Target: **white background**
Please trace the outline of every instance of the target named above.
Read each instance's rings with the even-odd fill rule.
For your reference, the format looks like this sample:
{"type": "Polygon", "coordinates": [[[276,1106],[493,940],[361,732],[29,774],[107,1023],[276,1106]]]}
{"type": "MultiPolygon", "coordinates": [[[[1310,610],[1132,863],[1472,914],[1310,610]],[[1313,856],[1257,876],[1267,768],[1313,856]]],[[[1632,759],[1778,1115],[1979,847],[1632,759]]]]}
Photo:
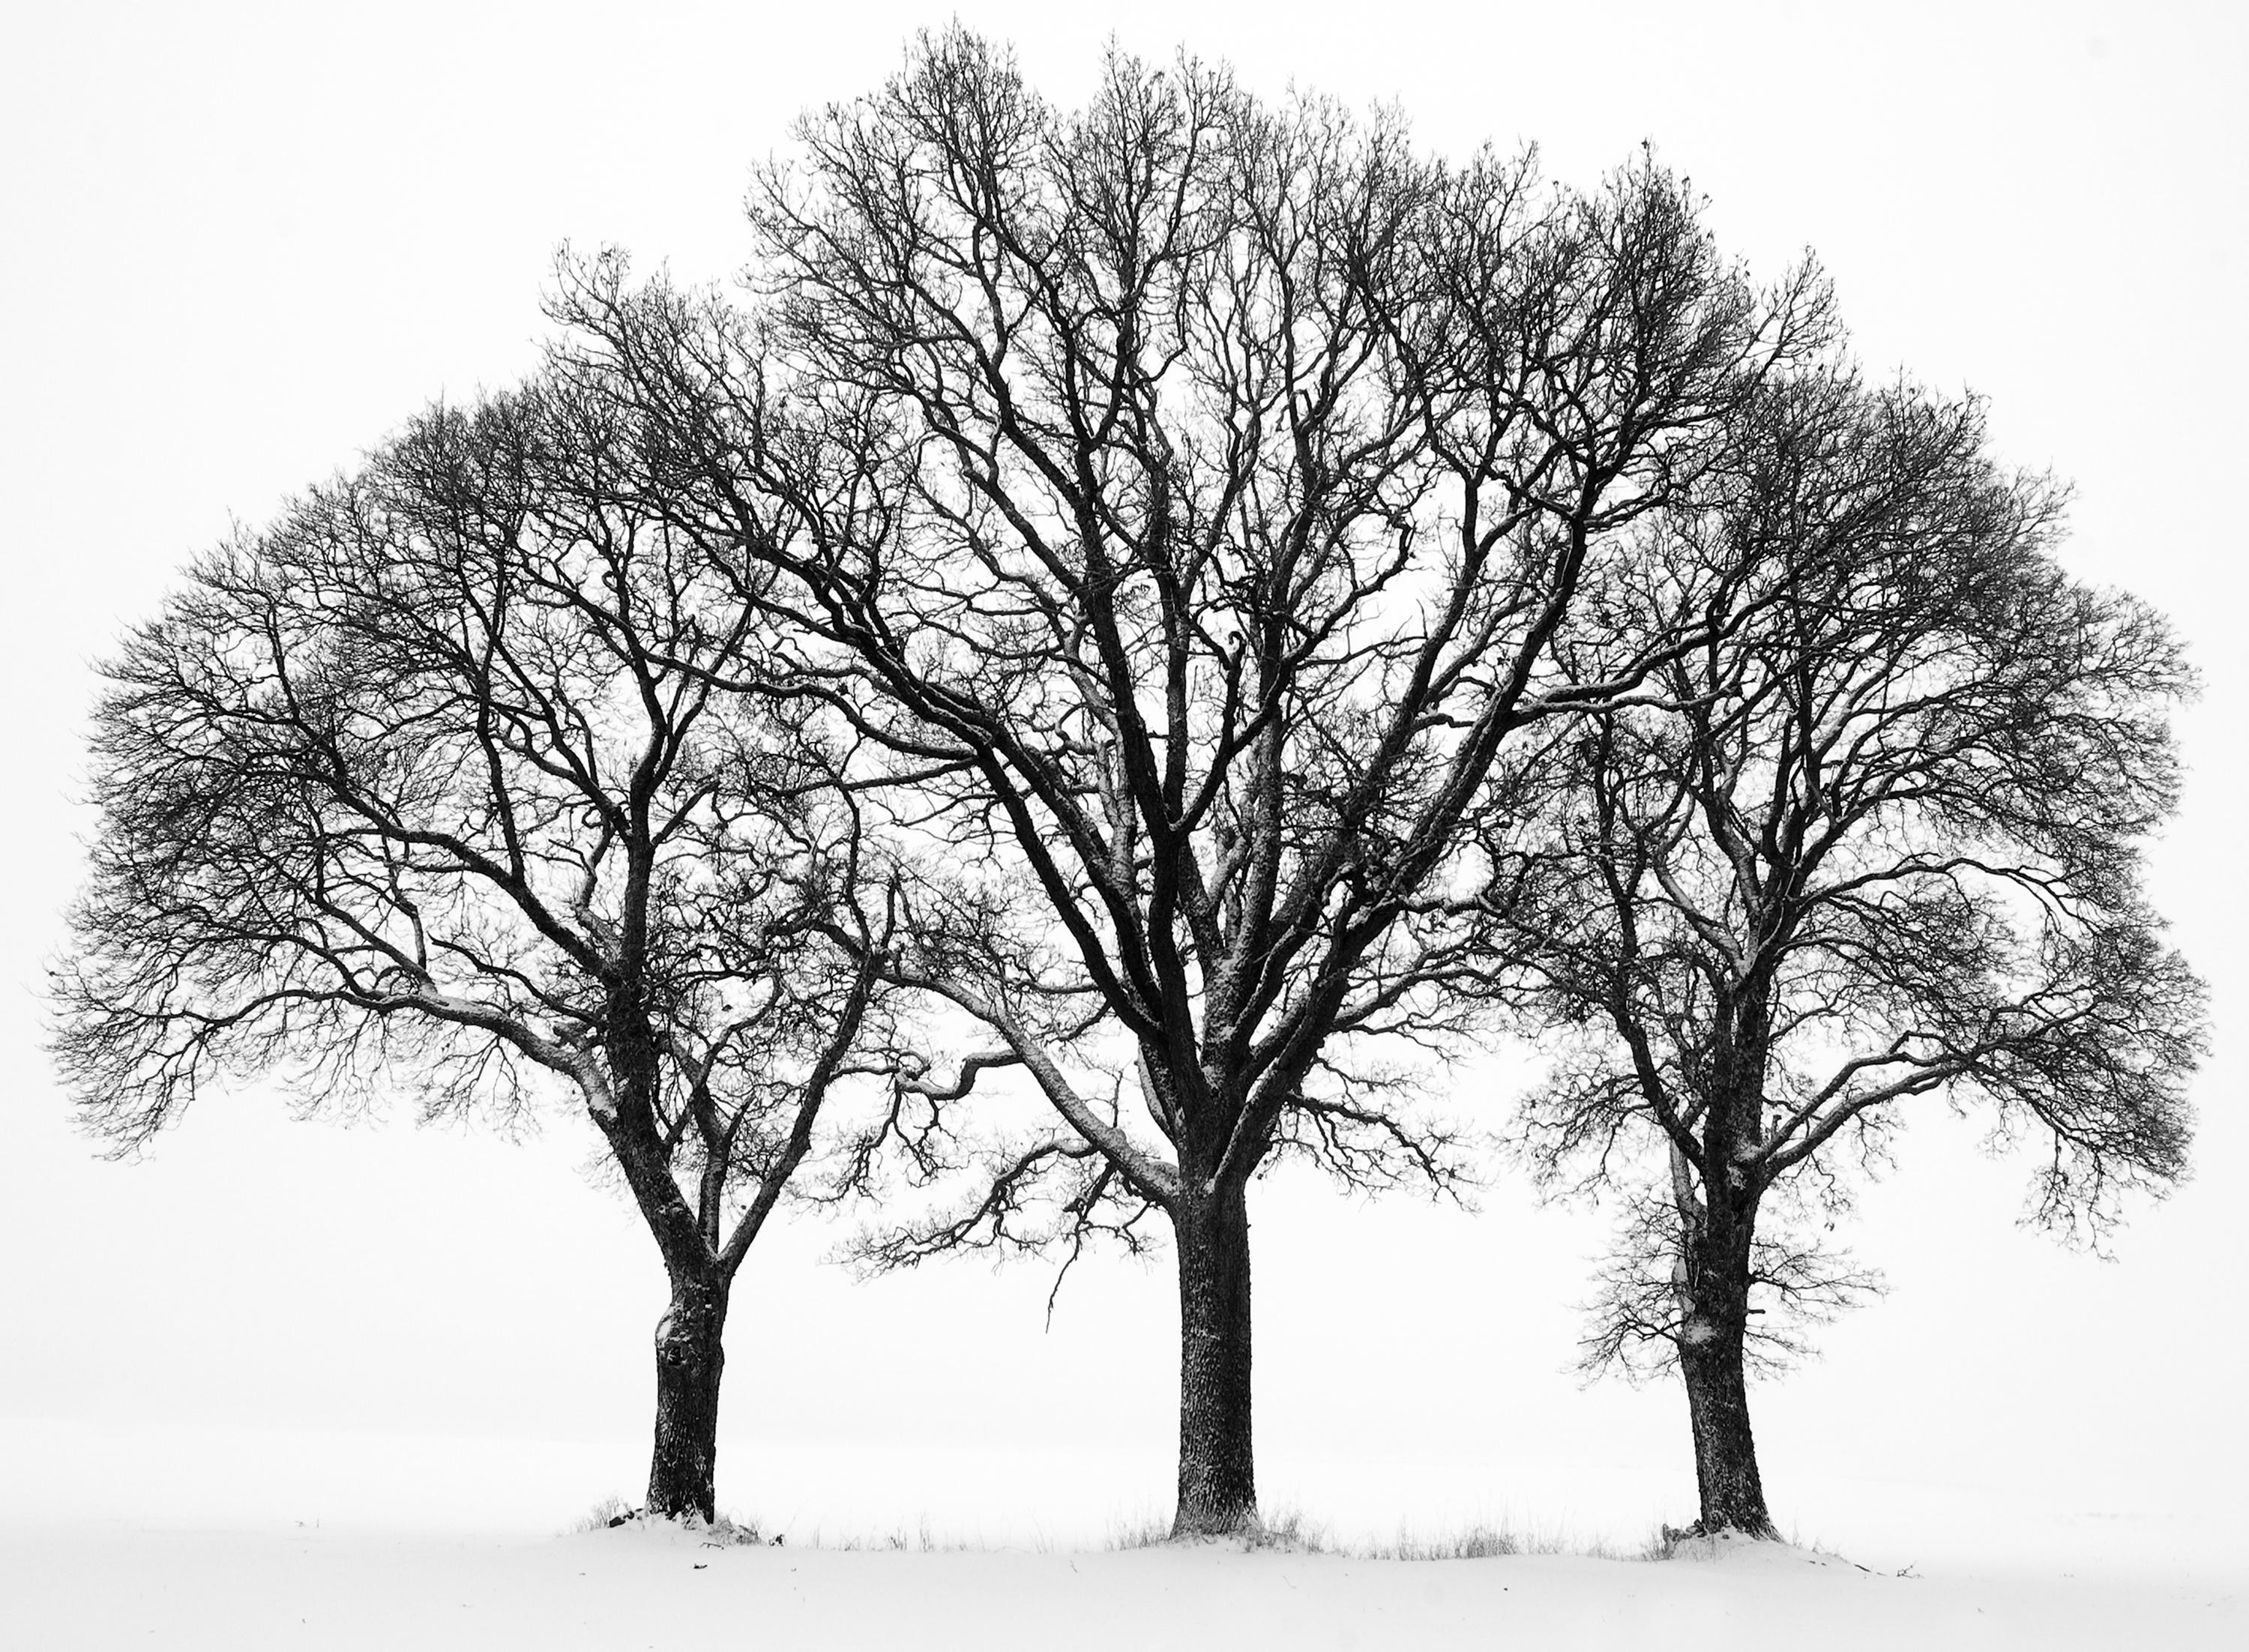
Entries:
{"type": "MultiPolygon", "coordinates": [[[[630,1210],[580,1174],[595,1139],[565,1113],[527,1144],[404,1120],[298,1122],[269,1094],[212,1095],[138,1163],[104,1163],[73,1130],[40,1050],[40,984],[78,869],[81,734],[97,661],[194,552],[361,453],[429,400],[504,385],[533,362],[554,245],[616,243],[689,280],[726,278],[747,250],[738,209],[748,172],[806,106],[872,88],[937,6],[27,6],[0,29],[0,1522],[384,1522],[550,1529],[643,1478],[660,1269],[630,1210]]],[[[2191,639],[2207,692],[2179,721],[2191,771],[2184,812],[2151,860],[2156,900],[2213,991],[2218,1045],[2195,1089],[2203,1120],[2194,1182],[2135,1215],[2106,1262],[2019,1228],[2028,1164],[1983,1157],[1977,1129],[1936,1110],[1860,1210],[1854,1238],[1893,1293],[1825,1334],[1826,1358],[1754,1396],[1768,1486],[1783,1526],[1874,1560],[2240,1564],[2249,1176],[2239,1020],[2249,980],[2239,867],[2249,683],[2239,504],[2245,428],[2245,26],[2234,5],[962,5],[1057,100],[1078,99],[1106,36],[1158,58],[1185,43],[1272,95],[1296,83],[1360,104],[1395,99],[1435,148],[1536,139],[1553,175],[1588,183],[1646,139],[1708,194],[1723,242],[1767,274],[1811,246],[1833,274],[1868,368],[1989,395],[2001,455],[2075,481],[2072,568],[2149,596],[2191,639]]],[[[1503,1176],[1474,1213],[1347,1200],[1284,1174],[1255,1189],[1259,1463],[1264,1502],[1375,1537],[1493,1520],[1626,1542],[1694,1507],[1683,1403],[1671,1388],[1579,1388],[1566,1371],[1599,1217],[1538,1209],[1503,1176]]],[[[1090,1261],[1043,1331],[1044,1271],[961,1261],[868,1285],[821,1262],[843,1230],[800,1218],[761,1243],[735,1295],[719,1500],[794,1533],[1078,1541],[1168,1510],[1175,1330],[1166,1265],[1090,1261]]],[[[1464,1071],[1457,1100],[1497,1114],[1517,1077],[1496,1066],[1464,1071]]]]}

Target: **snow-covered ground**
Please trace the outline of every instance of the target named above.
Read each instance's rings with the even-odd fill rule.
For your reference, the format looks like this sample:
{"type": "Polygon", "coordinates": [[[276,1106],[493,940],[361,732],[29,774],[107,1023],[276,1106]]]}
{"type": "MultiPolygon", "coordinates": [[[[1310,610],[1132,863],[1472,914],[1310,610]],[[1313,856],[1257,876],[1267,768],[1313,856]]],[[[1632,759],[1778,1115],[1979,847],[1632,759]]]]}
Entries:
{"type": "Polygon", "coordinates": [[[2234,1648],[2249,1636],[2239,1587],[2213,1580],[2045,1579],[2019,1574],[1888,1576],[1803,1550],[1761,1545],[1715,1559],[1647,1563],[1553,1554],[1417,1562],[1203,1546],[1112,1552],[828,1550],[705,1546],[690,1532],[623,1529],[552,1538],[422,1537],[308,1528],[251,1532],[120,1526],[13,1532],[0,1538],[0,1634],[10,1647],[265,1649],[601,1649],[700,1647],[1042,1649],[1455,1647],[1869,1648],[2234,1648]]]}
{"type": "MultiPolygon", "coordinates": [[[[1983,1490],[1865,1480],[1811,1484],[1799,1498],[1853,1533],[1848,1557],[1773,1545],[1659,1563],[1556,1553],[1437,1561],[1359,1558],[1370,1548],[1503,1521],[1536,1542],[1635,1550],[1647,1534],[1627,1487],[1592,1476],[1562,1513],[1558,1486],[1528,1460],[1515,1508],[1384,1532],[1373,1511],[1393,1505],[1378,1465],[1337,1463],[1317,1478],[1337,1502],[1303,1511],[1351,1553],[1110,1546],[1159,1511],[1113,1502],[1152,1465],[1056,1451],[1002,1460],[933,1453],[875,1463],[847,1450],[775,1450],[722,1458],[728,1485],[760,1488],[756,1516],[782,1546],[721,1546],[672,1527],[567,1533],[602,1489],[629,1489],[637,1454],[629,1442],[475,1439],[207,1426],[94,1425],[0,1421],[0,1649],[602,1649],[744,1645],[792,1648],[1460,1647],[1868,1648],[2231,1648],[2249,1642],[2249,1549],[2236,1532],[2142,1511],[2092,1519],[1983,1490]]],[[[1433,1480],[1407,1505],[1441,1507],[1433,1480]]]]}

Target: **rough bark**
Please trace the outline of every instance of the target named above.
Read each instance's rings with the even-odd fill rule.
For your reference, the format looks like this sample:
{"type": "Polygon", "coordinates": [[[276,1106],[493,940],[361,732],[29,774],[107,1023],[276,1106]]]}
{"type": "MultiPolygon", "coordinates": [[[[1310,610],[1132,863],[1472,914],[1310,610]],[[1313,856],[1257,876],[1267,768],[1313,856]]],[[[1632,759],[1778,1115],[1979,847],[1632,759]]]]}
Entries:
{"type": "Polygon", "coordinates": [[[1252,1342],[1250,1256],[1245,1191],[1238,1185],[1183,1199],[1175,1217],[1181,1327],[1180,1436],[1174,1538],[1231,1534],[1258,1525],[1252,1429],[1252,1342]]]}
{"type": "Polygon", "coordinates": [[[1683,1162],[1675,1156],[1675,1174],[1682,1176],[1682,1256],[1679,1354],[1688,1396],[1697,1472],[1701,1530],[1708,1534],[1729,1529],[1757,1538],[1777,1537],[1766,1507],[1747,1402],[1744,1361],[1755,1226],[1763,1187],[1753,1167],[1758,1153],[1770,1045],[1770,983],[1760,970],[1724,998],[1708,1070],[1700,1197],[1689,1191],[1683,1162]]]}
{"type": "Polygon", "coordinates": [[[1679,1344],[1680,1365],[1688,1396],[1700,1500],[1699,1528],[1706,1534],[1730,1529],[1756,1538],[1777,1538],[1765,1502],[1747,1400],[1744,1363],[1753,1208],[1724,1211],[1723,1200],[1712,1201],[1720,1207],[1700,1244],[1691,1246],[1682,1285],[1685,1310],[1679,1344]]]}
{"type": "MultiPolygon", "coordinates": [[[[657,1409],[646,1508],[656,1517],[714,1518],[716,1436],[724,1357],[722,1341],[731,1275],[720,1266],[697,1218],[674,1180],[654,1106],[658,1083],[658,1043],[631,983],[616,988],[610,1003],[606,1047],[613,1082],[611,1107],[595,1106],[594,1117],[609,1143],[664,1262],[671,1296],[655,1333],[657,1409]]],[[[629,880],[628,908],[644,879],[629,880]]]]}
{"type": "Polygon", "coordinates": [[[715,1463],[720,1386],[724,1361],[722,1337],[728,1299],[726,1286],[709,1279],[675,1279],[670,1305],[656,1331],[657,1410],[646,1508],[652,1515],[677,1518],[695,1513],[707,1523],[715,1518],[715,1463]]]}

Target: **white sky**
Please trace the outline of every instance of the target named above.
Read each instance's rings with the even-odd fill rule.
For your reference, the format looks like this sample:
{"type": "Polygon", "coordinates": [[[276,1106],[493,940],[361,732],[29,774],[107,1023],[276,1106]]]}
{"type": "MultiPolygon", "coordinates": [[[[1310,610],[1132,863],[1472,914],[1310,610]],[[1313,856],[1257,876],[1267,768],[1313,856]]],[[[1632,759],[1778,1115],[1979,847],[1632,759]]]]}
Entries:
{"type": "MultiPolygon", "coordinates": [[[[0,32],[0,519],[7,535],[0,936],[0,1519],[148,1509],[200,1476],[259,1518],[377,1511],[382,1464],[465,1506],[554,1524],[643,1476],[660,1269],[631,1211],[576,1175],[594,1138],[566,1116],[526,1149],[470,1131],[295,1123],[267,1096],[211,1096],[141,1164],[103,1164],[72,1134],[38,1045],[38,982],[77,873],[80,731],[98,659],[194,552],[355,456],[432,397],[506,383],[534,358],[540,291],[555,242],[616,243],[688,279],[723,278],[743,255],[746,172],[808,103],[871,88],[938,6],[471,5],[22,7],[0,32]],[[244,1457],[237,1425],[262,1427],[270,1473],[244,1457]]],[[[2244,23],[2233,5],[1808,6],[1232,5],[961,5],[966,21],[1015,42],[1034,82],[1067,101],[1089,82],[1104,35],[1156,56],[1183,42],[1271,93],[1293,82],[1359,102],[1395,99],[1434,147],[1537,139],[1554,175],[1587,182],[1646,138],[1710,195],[1723,241],[1768,273],[1810,245],[1830,269],[1867,366],[1989,395],[2001,453],[2074,480],[2073,568],[2150,597],[2183,627],[2208,682],[2181,727],[2191,773],[2184,811],[2151,867],[2158,901],[2213,990],[2219,1043],[2196,1089],[2204,1118],[2194,1183],[2133,1218],[2107,1264],[2016,1228],[2027,1166],[1979,1158],[1975,1131],[1940,1117],[1910,1134],[1898,1176],[1867,1197],[1853,1237],[1893,1294],[1826,1333],[1826,1358],[1755,1397],[1767,1484],[1785,1528],[1911,1559],[1922,1537],[1970,1553],[2031,1526],[2094,1543],[2115,1525],[2245,1534],[2241,1305],[2249,1299],[2249,1151],[2238,1025],[2249,975],[2238,866],[2249,682],[2236,488],[2245,428],[2244,23]]],[[[1378,1532],[1491,1516],[1630,1538],[1693,1510],[1683,1403],[1671,1388],[1579,1389],[1565,1373],[1597,1219],[1536,1210],[1503,1180],[1476,1215],[1350,1202],[1282,1176],[1255,1199],[1260,1473],[1265,1500],[1378,1532]]],[[[774,1521],[1070,1533],[1168,1507],[1175,1338],[1167,1266],[1090,1261],[1042,1333],[1043,1271],[962,1262],[867,1286],[817,1263],[837,1233],[799,1221],[751,1260],[732,1313],[719,1500],[774,1521]]],[[[1507,1073],[1465,1074],[1463,1098],[1504,1101],[1507,1073]]]]}

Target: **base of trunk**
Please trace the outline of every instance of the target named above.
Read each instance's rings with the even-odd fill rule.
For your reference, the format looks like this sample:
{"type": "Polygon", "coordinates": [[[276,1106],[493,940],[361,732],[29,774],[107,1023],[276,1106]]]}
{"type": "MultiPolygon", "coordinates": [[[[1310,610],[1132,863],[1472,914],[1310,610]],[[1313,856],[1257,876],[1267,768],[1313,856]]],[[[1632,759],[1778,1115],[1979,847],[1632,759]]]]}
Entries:
{"type": "Polygon", "coordinates": [[[1231,1495],[1224,1493],[1198,1498],[1193,1502],[1182,1494],[1170,1535],[1171,1540],[1234,1537],[1262,1532],[1264,1529],[1257,1510],[1254,1484],[1231,1495]]]}
{"type": "Polygon", "coordinates": [[[1687,1350],[1682,1358],[1696,1462],[1700,1516],[1690,1531],[1702,1537],[1730,1531],[1756,1539],[1778,1539],[1765,1501],[1747,1402],[1743,1363],[1739,1340],[1728,1340],[1715,1347],[1687,1350]]]}
{"type": "Polygon", "coordinates": [[[715,1463],[719,1392],[724,1361],[722,1338],[726,1304],[724,1292],[705,1285],[675,1285],[671,1304],[658,1326],[656,1339],[657,1405],[646,1512],[658,1518],[682,1518],[693,1514],[707,1524],[715,1519],[715,1463]]]}
{"type": "Polygon", "coordinates": [[[1757,1529],[1737,1525],[1709,1526],[1699,1518],[1685,1526],[1675,1527],[1667,1523],[1660,1525],[1661,1541],[1666,1552],[1676,1546],[1688,1542],[1729,1537],[1736,1537],[1751,1540],[1781,1542],[1786,1540],[1768,1523],[1757,1529]]]}
{"type": "Polygon", "coordinates": [[[1251,1330],[1248,1228],[1243,1189],[1216,1192],[1175,1217],[1181,1326],[1180,1402],[1177,1498],[1173,1538],[1228,1537],[1259,1529],[1252,1434],[1251,1330]]]}

